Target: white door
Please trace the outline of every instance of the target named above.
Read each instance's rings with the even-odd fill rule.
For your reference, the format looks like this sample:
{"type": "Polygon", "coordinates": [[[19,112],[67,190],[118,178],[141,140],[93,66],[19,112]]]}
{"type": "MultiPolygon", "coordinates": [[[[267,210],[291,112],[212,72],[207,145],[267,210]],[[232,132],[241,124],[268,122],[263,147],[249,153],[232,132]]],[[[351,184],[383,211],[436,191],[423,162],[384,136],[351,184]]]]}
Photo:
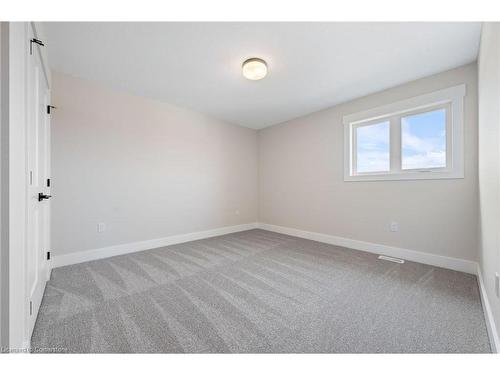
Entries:
{"type": "MultiPolygon", "coordinates": [[[[28,124],[27,129],[27,145],[28,153],[27,162],[28,184],[27,192],[28,196],[27,217],[27,251],[26,255],[27,271],[27,293],[28,297],[27,316],[29,338],[31,336],[44,291],[48,270],[47,255],[50,244],[49,216],[50,188],[49,178],[50,160],[50,117],[47,110],[49,103],[50,95],[47,78],[44,68],[39,46],[32,42],[28,58],[27,111],[28,124]]],[[[30,40],[36,37],[30,27],[30,40]]]]}

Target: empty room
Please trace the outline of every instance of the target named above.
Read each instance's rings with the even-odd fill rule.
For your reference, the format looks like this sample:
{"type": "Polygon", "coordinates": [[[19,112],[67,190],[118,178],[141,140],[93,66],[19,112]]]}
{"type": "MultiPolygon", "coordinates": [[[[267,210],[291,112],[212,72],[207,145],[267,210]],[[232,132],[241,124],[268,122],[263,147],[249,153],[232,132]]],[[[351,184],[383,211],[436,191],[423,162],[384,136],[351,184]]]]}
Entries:
{"type": "Polygon", "coordinates": [[[497,353],[500,349],[500,242],[500,24],[493,22],[226,22],[8,22],[1,22],[1,213],[1,352],[62,353],[231,353],[245,354],[366,353],[497,353]]]}

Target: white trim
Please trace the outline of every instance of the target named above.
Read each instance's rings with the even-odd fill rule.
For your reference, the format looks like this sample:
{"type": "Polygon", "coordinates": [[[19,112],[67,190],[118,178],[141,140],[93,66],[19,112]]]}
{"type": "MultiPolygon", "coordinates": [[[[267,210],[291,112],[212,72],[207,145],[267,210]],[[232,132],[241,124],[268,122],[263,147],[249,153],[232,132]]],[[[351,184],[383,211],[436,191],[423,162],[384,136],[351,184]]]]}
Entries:
{"type": "Polygon", "coordinates": [[[462,259],[449,257],[385,245],[335,236],[314,232],[305,231],[297,229],[262,223],[259,223],[258,228],[284,234],[339,246],[392,257],[449,269],[463,272],[471,274],[476,274],[477,270],[477,263],[473,261],[462,259]]]}
{"type": "Polygon", "coordinates": [[[477,276],[479,287],[482,305],[486,323],[491,349],[493,353],[500,353],[500,339],[498,333],[489,301],[483,279],[482,275],[481,268],[478,263],[477,268],[477,276]]]}
{"type": "Polygon", "coordinates": [[[25,190],[27,185],[26,170],[26,62],[29,45],[28,40],[28,23],[13,22],[9,24],[9,154],[9,177],[8,181],[9,187],[9,312],[9,348],[23,348],[25,344],[29,340],[26,321],[28,306],[26,295],[26,265],[25,261],[26,251],[26,197],[25,190]]]}
{"type": "Polygon", "coordinates": [[[453,179],[464,178],[464,97],[466,93],[466,85],[463,84],[440,90],[349,115],[343,116],[344,134],[344,181],[414,180],[429,179],[453,179]],[[392,133],[399,132],[401,117],[410,113],[428,110],[437,107],[445,107],[447,115],[447,165],[445,169],[441,168],[403,171],[400,166],[401,159],[394,156],[394,138],[392,133]],[[391,133],[391,170],[387,172],[380,172],[356,174],[353,168],[354,139],[353,134],[354,128],[366,123],[372,123],[390,121],[391,133]],[[451,118],[451,126],[449,123],[451,118]]]}
{"type": "Polygon", "coordinates": [[[170,236],[166,237],[111,246],[66,254],[52,257],[50,268],[54,268],[74,264],[126,254],[146,250],[187,242],[228,234],[258,228],[258,223],[249,223],[240,225],[224,227],[203,231],[170,236]]]}
{"type": "Polygon", "coordinates": [[[204,231],[175,235],[162,238],[141,241],[70,253],[63,255],[54,256],[50,262],[52,268],[120,255],[202,239],[258,228],[270,231],[344,247],[416,262],[473,274],[477,274],[477,262],[444,256],[369,242],[330,235],[263,223],[249,223],[240,225],[218,228],[204,231]]]}

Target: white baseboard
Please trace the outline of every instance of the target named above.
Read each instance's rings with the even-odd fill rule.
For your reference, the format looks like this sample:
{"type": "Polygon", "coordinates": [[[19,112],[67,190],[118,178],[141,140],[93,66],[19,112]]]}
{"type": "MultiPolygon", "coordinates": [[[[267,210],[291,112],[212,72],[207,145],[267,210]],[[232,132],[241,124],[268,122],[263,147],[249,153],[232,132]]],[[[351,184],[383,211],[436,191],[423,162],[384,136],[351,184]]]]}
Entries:
{"type": "Polygon", "coordinates": [[[416,262],[473,274],[477,273],[477,262],[456,258],[448,257],[401,248],[362,241],[319,233],[262,223],[259,223],[259,228],[279,233],[330,244],[368,252],[378,254],[394,257],[416,262]]]}
{"type": "Polygon", "coordinates": [[[258,228],[284,234],[349,248],[403,259],[464,272],[473,274],[477,274],[477,262],[427,253],[357,240],[291,228],[262,223],[249,223],[245,224],[165,237],[156,239],[141,241],[70,253],[64,255],[54,256],[50,263],[51,269],[58,267],[140,251],[222,235],[258,228]]]}
{"type": "Polygon", "coordinates": [[[500,339],[498,333],[489,301],[484,283],[484,281],[481,270],[479,264],[477,267],[477,275],[479,286],[482,304],[486,322],[490,344],[493,353],[500,353],[500,339]]]}
{"type": "Polygon", "coordinates": [[[192,241],[207,238],[233,233],[258,228],[258,223],[251,223],[239,225],[219,228],[203,231],[170,236],[162,238],[135,242],[76,252],[70,253],[64,255],[54,256],[50,262],[51,268],[55,268],[67,265],[75,264],[124,254],[151,249],[192,241]]]}

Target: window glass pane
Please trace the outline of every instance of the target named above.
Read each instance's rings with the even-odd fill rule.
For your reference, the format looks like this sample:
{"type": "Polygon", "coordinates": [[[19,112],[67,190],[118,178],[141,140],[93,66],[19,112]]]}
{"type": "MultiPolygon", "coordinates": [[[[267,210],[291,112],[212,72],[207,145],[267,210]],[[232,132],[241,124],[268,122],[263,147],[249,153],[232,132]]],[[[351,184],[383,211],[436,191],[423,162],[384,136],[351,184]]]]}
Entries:
{"type": "Polygon", "coordinates": [[[356,169],[358,173],[390,171],[390,161],[389,152],[390,148],[389,144],[390,140],[390,125],[388,120],[377,124],[362,126],[356,128],[356,142],[357,146],[356,155],[357,164],[356,169]]]}
{"type": "Polygon", "coordinates": [[[404,117],[403,116],[401,122],[402,130],[402,169],[439,168],[446,167],[446,109],[442,109],[404,117]]]}

